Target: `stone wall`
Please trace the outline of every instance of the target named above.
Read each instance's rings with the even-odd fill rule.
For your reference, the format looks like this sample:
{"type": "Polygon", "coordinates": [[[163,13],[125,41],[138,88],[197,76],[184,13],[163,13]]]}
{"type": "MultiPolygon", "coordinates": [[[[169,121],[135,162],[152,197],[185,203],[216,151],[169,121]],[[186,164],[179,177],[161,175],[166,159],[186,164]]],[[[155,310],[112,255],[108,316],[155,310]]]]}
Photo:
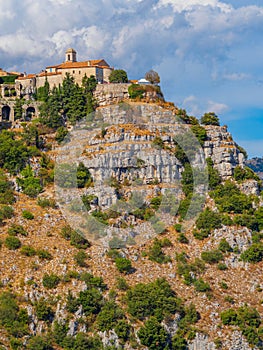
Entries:
{"type": "Polygon", "coordinates": [[[128,89],[128,87],[132,84],[124,83],[122,84],[98,84],[94,93],[94,96],[99,106],[106,106],[106,105],[118,103],[129,98],[128,89]]]}

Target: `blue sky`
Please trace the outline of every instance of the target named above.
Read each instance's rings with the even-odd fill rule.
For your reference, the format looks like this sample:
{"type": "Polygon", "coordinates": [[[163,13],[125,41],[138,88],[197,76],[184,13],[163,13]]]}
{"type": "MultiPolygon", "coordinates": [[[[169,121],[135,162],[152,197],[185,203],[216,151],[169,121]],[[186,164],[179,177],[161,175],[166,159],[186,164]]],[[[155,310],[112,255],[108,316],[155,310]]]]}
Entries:
{"type": "Polygon", "coordinates": [[[161,85],[167,100],[175,102],[178,106],[186,109],[188,113],[200,117],[204,112],[215,111],[220,118],[222,124],[227,124],[236,141],[247,150],[250,156],[263,156],[263,22],[263,0],[112,0],[26,0],[22,2],[17,0],[0,1],[0,67],[11,70],[25,71],[29,73],[41,71],[46,65],[63,62],[64,52],[68,47],[74,47],[78,53],[78,60],[105,58],[113,67],[125,69],[131,79],[141,78],[151,68],[157,71],[161,78],[161,85]]]}

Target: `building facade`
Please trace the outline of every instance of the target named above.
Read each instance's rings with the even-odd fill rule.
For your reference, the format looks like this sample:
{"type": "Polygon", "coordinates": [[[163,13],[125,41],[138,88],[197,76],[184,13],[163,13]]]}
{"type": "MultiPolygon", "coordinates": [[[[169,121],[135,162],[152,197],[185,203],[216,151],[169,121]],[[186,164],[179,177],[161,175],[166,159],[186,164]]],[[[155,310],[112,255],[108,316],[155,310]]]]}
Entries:
{"type": "Polygon", "coordinates": [[[46,80],[48,81],[51,89],[55,86],[57,86],[62,83],[66,75],[69,74],[74,77],[76,83],[80,85],[82,84],[82,80],[86,74],[87,78],[93,75],[96,78],[97,82],[101,84],[109,82],[109,77],[113,69],[108,64],[104,59],[93,60],[89,60],[80,62],[77,61],[77,53],[74,49],[70,48],[65,52],[65,60],[63,63],[46,67],[45,70],[38,74],[31,74],[21,77],[16,80],[16,87],[17,95],[21,97],[23,96],[26,97],[32,95],[39,87],[44,86],[46,80]]]}

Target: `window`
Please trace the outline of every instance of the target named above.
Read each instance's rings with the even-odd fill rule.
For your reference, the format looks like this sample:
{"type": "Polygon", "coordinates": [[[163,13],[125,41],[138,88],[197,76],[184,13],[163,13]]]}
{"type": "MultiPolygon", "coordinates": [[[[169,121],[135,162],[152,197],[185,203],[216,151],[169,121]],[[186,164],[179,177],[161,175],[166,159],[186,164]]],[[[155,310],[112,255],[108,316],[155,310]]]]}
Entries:
{"type": "Polygon", "coordinates": [[[68,62],[70,59],[70,55],[68,53],[68,62]]]}

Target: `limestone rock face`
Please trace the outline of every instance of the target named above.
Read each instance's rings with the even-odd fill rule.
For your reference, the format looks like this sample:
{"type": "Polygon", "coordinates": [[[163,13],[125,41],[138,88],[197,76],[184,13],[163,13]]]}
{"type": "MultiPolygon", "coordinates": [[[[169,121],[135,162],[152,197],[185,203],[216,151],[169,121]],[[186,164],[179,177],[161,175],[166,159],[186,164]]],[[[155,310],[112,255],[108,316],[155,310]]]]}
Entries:
{"type": "Polygon", "coordinates": [[[234,169],[237,165],[243,167],[244,163],[244,156],[238,148],[237,144],[233,140],[231,134],[227,130],[226,126],[205,126],[208,138],[204,145],[204,150],[206,158],[211,157],[212,160],[215,167],[219,172],[222,178],[226,179],[230,178],[233,174],[234,169]]]}

